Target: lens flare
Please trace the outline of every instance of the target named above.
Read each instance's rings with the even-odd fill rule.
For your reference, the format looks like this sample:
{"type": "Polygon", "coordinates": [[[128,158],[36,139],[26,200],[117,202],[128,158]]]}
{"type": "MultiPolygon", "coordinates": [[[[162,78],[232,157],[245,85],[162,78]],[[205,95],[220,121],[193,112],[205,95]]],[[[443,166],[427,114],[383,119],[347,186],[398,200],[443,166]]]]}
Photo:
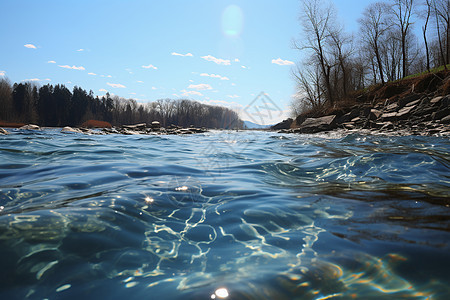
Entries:
{"type": "Polygon", "coordinates": [[[226,35],[232,37],[236,37],[240,35],[242,31],[243,27],[244,19],[243,13],[240,7],[236,5],[229,5],[224,11],[222,17],[222,29],[225,34],[226,35]]]}

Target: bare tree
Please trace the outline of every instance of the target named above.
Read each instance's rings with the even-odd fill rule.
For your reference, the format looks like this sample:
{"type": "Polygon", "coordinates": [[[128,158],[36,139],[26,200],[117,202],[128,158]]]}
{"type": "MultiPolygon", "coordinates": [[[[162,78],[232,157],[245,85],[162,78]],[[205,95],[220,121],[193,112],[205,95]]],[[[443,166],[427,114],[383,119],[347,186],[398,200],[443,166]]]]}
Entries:
{"type": "Polygon", "coordinates": [[[383,64],[381,54],[381,42],[385,35],[389,31],[390,26],[387,20],[388,15],[389,11],[389,7],[386,3],[382,2],[376,2],[369,5],[365,10],[362,17],[359,21],[361,28],[361,33],[363,41],[368,45],[370,50],[373,52],[376,62],[380,79],[383,84],[385,83],[384,76],[383,64]]]}
{"type": "Polygon", "coordinates": [[[323,105],[323,91],[320,76],[319,65],[314,65],[306,66],[301,69],[297,66],[297,70],[292,73],[296,81],[298,91],[296,100],[298,101],[297,108],[301,108],[301,110],[311,109],[311,108],[315,109],[323,105]]]}
{"type": "Polygon", "coordinates": [[[300,17],[303,27],[305,38],[304,42],[300,45],[294,41],[294,48],[301,50],[311,50],[313,54],[312,58],[315,60],[320,67],[320,71],[324,82],[327,100],[331,105],[335,105],[335,99],[333,94],[330,75],[332,66],[326,49],[328,41],[330,37],[330,28],[334,25],[335,17],[334,8],[330,5],[324,6],[320,0],[303,0],[302,13],[300,17]]]}
{"type": "Polygon", "coordinates": [[[351,56],[353,52],[352,37],[348,35],[346,35],[342,27],[338,27],[330,31],[330,45],[334,55],[336,63],[338,67],[336,71],[336,75],[335,86],[337,86],[338,82],[341,81],[342,89],[342,96],[348,96],[349,76],[349,61],[351,56]],[[342,78],[340,78],[339,74],[342,74],[342,78]]]}
{"type": "Polygon", "coordinates": [[[422,25],[422,30],[425,47],[426,55],[426,66],[428,73],[430,70],[430,55],[427,37],[427,32],[429,20],[431,15],[432,7],[432,0],[425,0],[426,9],[426,13],[424,15],[425,22],[423,26],[422,25]]]}
{"type": "Polygon", "coordinates": [[[450,1],[448,0],[434,0],[434,5],[436,17],[439,18],[439,22],[442,27],[442,29],[444,32],[444,36],[443,36],[445,43],[445,59],[444,64],[448,64],[450,61],[450,1]]]}
{"type": "Polygon", "coordinates": [[[407,38],[409,34],[412,23],[411,22],[411,17],[413,12],[414,4],[414,0],[393,0],[394,4],[393,5],[393,13],[397,20],[397,25],[400,33],[402,54],[402,78],[406,77],[408,74],[408,66],[407,43],[407,38]]]}
{"type": "Polygon", "coordinates": [[[450,0],[432,0],[432,8],[436,23],[436,28],[439,48],[441,60],[440,64],[443,64],[447,70],[446,64],[447,65],[449,61],[449,24],[450,16],[449,18],[450,0]],[[446,49],[444,54],[443,38],[441,34],[441,30],[445,30],[443,31],[446,32],[446,38],[444,39],[446,43],[446,49]]]}

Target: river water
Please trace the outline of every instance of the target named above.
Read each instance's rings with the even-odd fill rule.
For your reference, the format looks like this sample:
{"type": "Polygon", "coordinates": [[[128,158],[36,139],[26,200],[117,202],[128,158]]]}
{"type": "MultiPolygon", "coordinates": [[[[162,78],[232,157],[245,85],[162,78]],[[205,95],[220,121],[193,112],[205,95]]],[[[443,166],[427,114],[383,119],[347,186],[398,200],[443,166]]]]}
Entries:
{"type": "Polygon", "coordinates": [[[218,131],[188,136],[61,134],[57,128],[40,131],[12,130],[10,135],[0,137],[0,299],[450,299],[450,142],[448,138],[428,137],[400,137],[350,134],[304,135],[251,132],[218,131]]]}

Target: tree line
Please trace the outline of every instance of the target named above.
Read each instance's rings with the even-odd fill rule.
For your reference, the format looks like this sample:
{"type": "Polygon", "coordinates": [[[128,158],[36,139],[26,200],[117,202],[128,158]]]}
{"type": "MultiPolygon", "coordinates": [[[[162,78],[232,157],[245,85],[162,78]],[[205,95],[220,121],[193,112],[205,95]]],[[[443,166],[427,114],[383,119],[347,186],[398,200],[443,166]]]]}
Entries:
{"type": "Polygon", "coordinates": [[[58,84],[54,86],[49,84],[39,87],[32,82],[16,83],[12,85],[6,78],[0,78],[0,120],[9,122],[30,123],[46,126],[62,127],[67,126],[79,126],[86,121],[93,120],[106,121],[115,126],[127,124],[148,123],[158,121],[165,127],[173,124],[178,126],[187,127],[191,126],[213,128],[243,128],[243,123],[235,111],[221,106],[213,106],[186,99],[175,100],[171,99],[163,99],[140,105],[135,99],[126,99],[115,95],[111,96],[108,92],[104,97],[94,96],[94,93],[75,86],[72,91],[62,84],[58,84]]]}
{"type": "Polygon", "coordinates": [[[292,72],[298,88],[297,97],[292,101],[291,110],[294,117],[305,111],[312,109],[319,109],[325,105],[336,106],[339,101],[347,98],[352,91],[360,90],[374,84],[382,84],[404,78],[411,74],[420,73],[442,65],[447,66],[450,62],[450,0],[390,0],[374,2],[367,6],[358,20],[359,32],[352,34],[347,33],[337,19],[336,11],[333,5],[325,0],[303,0],[300,18],[303,34],[301,41],[293,41],[293,47],[307,54],[305,62],[297,65],[292,72]],[[414,26],[420,26],[420,37],[415,34],[414,26]]]}

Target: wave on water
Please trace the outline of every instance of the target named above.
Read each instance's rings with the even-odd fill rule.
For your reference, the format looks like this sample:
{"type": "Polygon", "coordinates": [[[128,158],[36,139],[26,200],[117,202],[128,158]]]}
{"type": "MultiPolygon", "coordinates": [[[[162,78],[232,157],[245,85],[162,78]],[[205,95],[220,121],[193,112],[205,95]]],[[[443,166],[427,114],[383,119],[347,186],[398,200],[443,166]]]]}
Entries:
{"type": "Polygon", "coordinates": [[[447,299],[450,295],[447,272],[449,267],[450,197],[450,143],[447,138],[346,135],[303,135],[222,131],[186,136],[141,136],[62,134],[55,130],[15,131],[0,137],[0,296],[5,299],[104,298],[112,299],[160,297],[167,299],[390,299],[447,299]]]}

